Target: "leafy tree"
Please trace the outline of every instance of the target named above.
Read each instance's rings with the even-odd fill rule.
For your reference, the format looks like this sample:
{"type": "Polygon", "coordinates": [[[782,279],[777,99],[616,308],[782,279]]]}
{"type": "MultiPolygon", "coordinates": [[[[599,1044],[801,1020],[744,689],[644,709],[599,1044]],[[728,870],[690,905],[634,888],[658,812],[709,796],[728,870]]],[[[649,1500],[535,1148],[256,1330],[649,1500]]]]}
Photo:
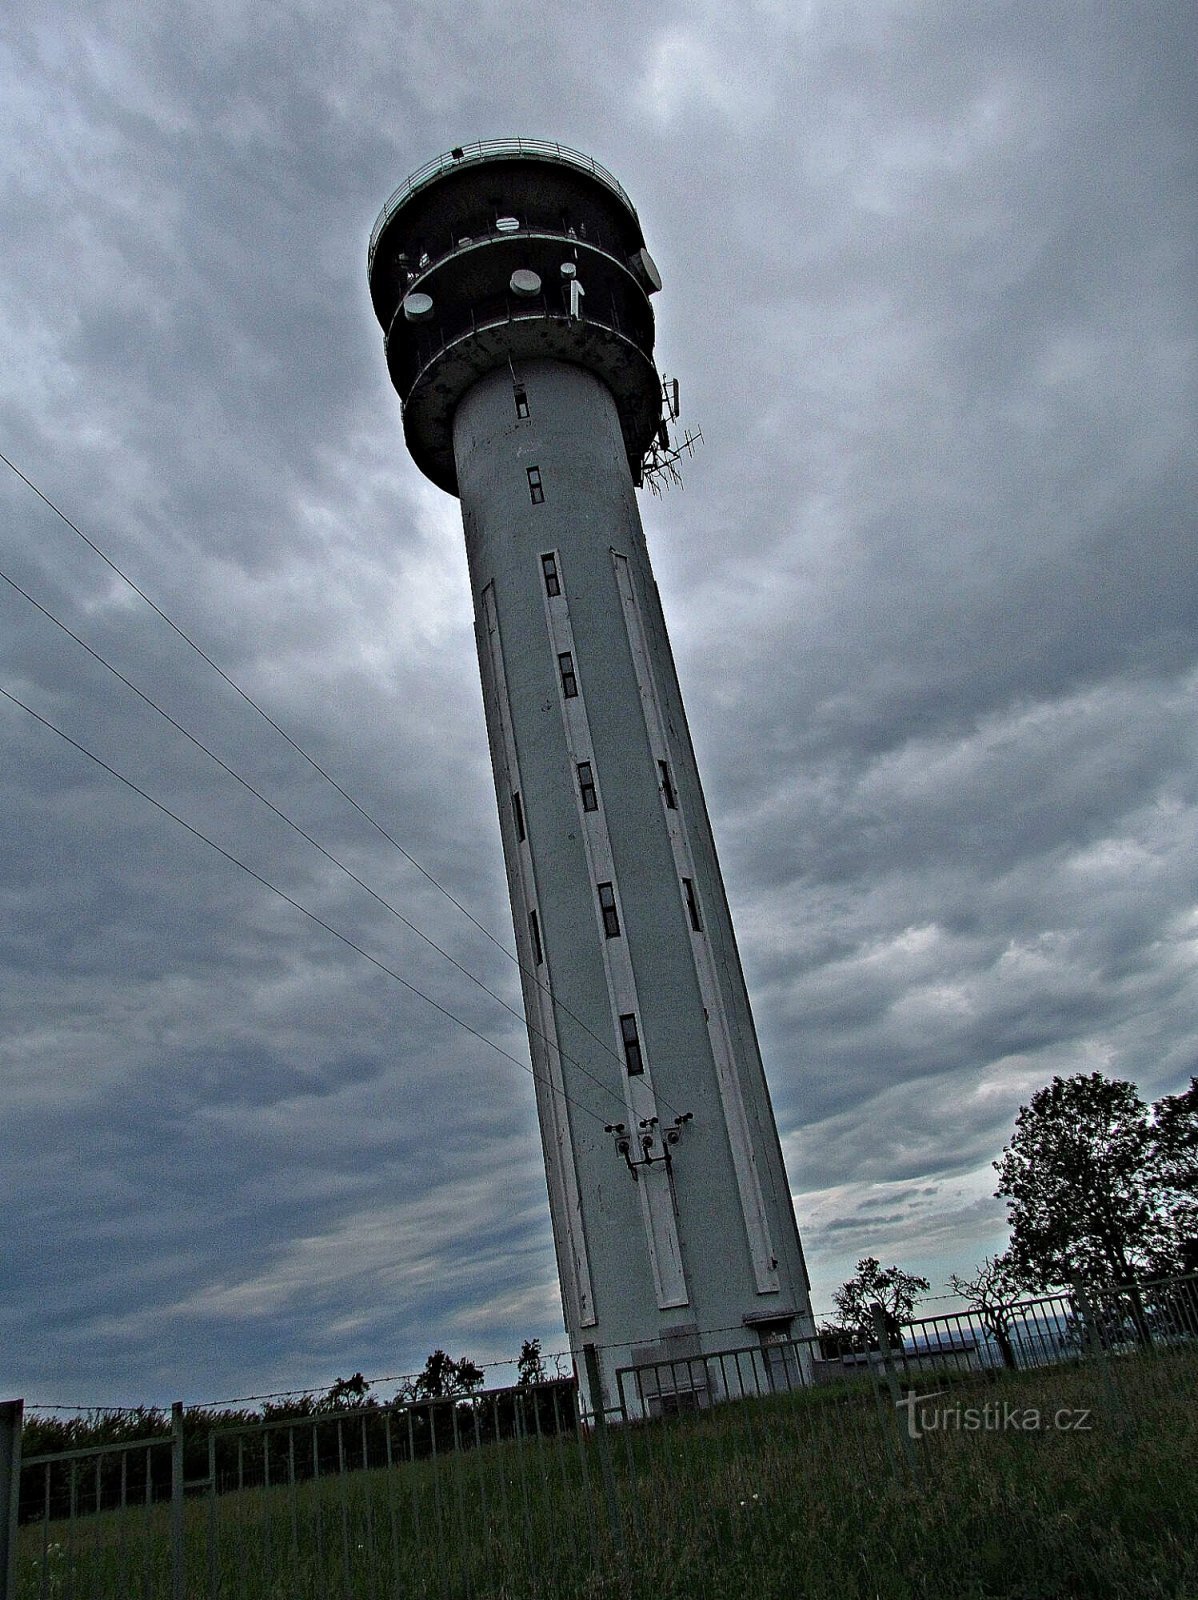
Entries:
{"type": "MultiPolygon", "coordinates": [[[[877,1258],[867,1257],[858,1261],[856,1275],[845,1282],[832,1296],[841,1318],[841,1329],[869,1346],[874,1340],[872,1306],[876,1303],[882,1306],[888,1339],[894,1347],[902,1343],[901,1325],[912,1318],[916,1296],[930,1288],[928,1279],[905,1272],[896,1265],[882,1268],[877,1258]]],[[[834,1334],[838,1329],[824,1329],[824,1335],[834,1334]]]]}
{"type": "Polygon", "coordinates": [[[1108,1079],[1098,1072],[1054,1079],[1018,1112],[1014,1137],[995,1166],[1000,1180],[995,1196],[1007,1199],[1011,1235],[1010,1256],[1016,1270],[1037,1287],[1063,1283],[1078,1275],[1089,1283],[1128,1283],[1160,1253],[1165,1234],[1147,1175],[1153,1136],[1146,1105],[1130,1082],[1108,1079]]]}
{"type": "Polygon", "coordinates": [[[541,1342],[538,1338],[522,1342],[517,1368],[519,1386],[527,1387],[545,1382],[547,1377],[541,1351],[541,1342]]]}
{"type": "Polygon", "coordinates": [[[468,1358],[462,1357],[456,1362],[457,1380],[460,1393],[471,1393],[482,1387],[485,1376],[483,1370],[468,1358]]]}
{"type": "Polygon", "coordinates": [[[968,1307],[995,1340],[1006,1368],[1015,1370],[1017,1362],[1011,1336],[1012,1304],[1026,1285],[1024,1277],[1007,1254],[985,1257],[970,1279],[954,1272],[947,1286],[965,1301],[968,1307]]]}
{"type": "Polygon", "coordinates": [[[484,1374],[474,1362],[465,1357],[454,1360],[438,1347],[428,1358],[424,1368],[414,1381],[413,1392],[416,1397],[434,1399],[473,1392],[482,1385],[484,1374]]]}
{"type": "Polygon", "coordinates": [[[1176,1095],[1163,1097],[1154,1104],[1152,1133],[1148,1164],[1149,1177],[1159,1193],[1159,1201],[1165,1216],[1168,1241],[1155,1266],[1164,1273],[1198,1271],[1198,1077],[1193,1077],[1188,1089],[1176,1095]]]}
{"type": "Polygon", "coordinates": [[[340,1411],[362,1406],[373,1406],[377,1403],[369,1395],[370,1384],[364,1378],[361,1372],[356,1372],[351,1378],[338,1378],[326,1393],[312,1408],[314,1412],[326,1411],[331,1412],[340,1411]]]}

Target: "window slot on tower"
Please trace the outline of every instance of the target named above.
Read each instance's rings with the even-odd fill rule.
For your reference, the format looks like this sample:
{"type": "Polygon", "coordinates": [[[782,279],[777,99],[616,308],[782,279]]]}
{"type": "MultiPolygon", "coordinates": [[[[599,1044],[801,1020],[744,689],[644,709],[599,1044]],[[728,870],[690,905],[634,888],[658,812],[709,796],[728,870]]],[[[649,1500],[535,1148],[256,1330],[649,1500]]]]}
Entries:
{"type": "Polygon", "coordinates": [[[518,842],[523,842],[526,837],[525,823],[520,793],[513,791],[511,797],[513,814],[518,842]]]}
{"type": "Polygon", "coordinates": [[[540,504],[544,502],[544,491],[539,467],[532,466],[527,469],[527,476],[532,504],[540,504]]]}
{"type": "Polygon", "coordinates": [[[543,951],[538,916],[536,910],[529,910],[529,926],[535,965],[540,966],[543,962],[543,951]]]}
{"type": "Polygon", "coordinates": [[[548,596],[553,597],[560,595],[561,591],[560,580],[557,568],[555,553],[546,553],[541,556],[541,561],[546,589],[548,596]]]}
{"type": "Polygon", "coordinates": [[[620,926],[613,885],[610,881],[597,885],[599,902],[602,916],[604,930],[606,938],[612,938],[620,936],[620,926]]]}
{"type": "Polygon", "coordinates": [[[643,1073],[644,1067],[635,1014],[626,1014],[619,1017],[621,1035],[628,1075],[638,1075],[643,1073]]]}
{"type": "Polygon", "coordinates": [[[564,698],[578,697],[578,689],[572,654],[568,652],[560,653],[558,658],[564,698]]]}
{"type": "Polygon", "coordinates": [[[515,385],[514,390],[514,399],[516,415],[519,420],[529,419],[530,413],[526,390],[523,385],[515,385]]]}
{"type": "Polygon", "coordinates": [[[686,901],[692,927],[694,931],[700,932],[704,931],[693,881],[688,878],[682,878],[686,901]]]}
{"type": "Polygon", "coordinates": [[[591,763],[587,762],[578,763],[577,771],[581,798],[584,812],[593,812],[598,810],[597,792],[591,763]]]}
{"type": "Polygon", "coordinates": [[[658,763],[661,781],[662,792],[666,806],[670,809],[677,809],[677,802],[668,763],[661,759],[658,763]]]}

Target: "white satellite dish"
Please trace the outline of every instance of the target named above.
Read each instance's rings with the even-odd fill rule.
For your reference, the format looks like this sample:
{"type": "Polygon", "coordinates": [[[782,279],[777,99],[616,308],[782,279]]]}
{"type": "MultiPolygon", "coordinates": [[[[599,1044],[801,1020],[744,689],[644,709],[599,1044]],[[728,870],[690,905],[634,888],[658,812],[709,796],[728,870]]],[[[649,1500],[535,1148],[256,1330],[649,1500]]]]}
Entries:
{"type": "Polygon", "coordinates": [[[662,280],[657,267],[649,253],[646,249],[642,248],[630,258],[631,263],[648,285],[648,290],[650,294],[660,291],[662,287],[662,280]]]}
{"type": "Polygon", "coordinates": [[[433,302],[430,296],[421,292],[416,292],[406,295],[403,301],[405,320],[416,322],[427,320],[431,316],[433,309],[433,302]]]}
{"type": "Polygon", "coordinates": [[[542,285],[540,276],[536,272],[529,269],[518,269],[512,273],[510,280],[510,287],[513,293],[519,296],[532,298],[540,294],[542,285]]]}

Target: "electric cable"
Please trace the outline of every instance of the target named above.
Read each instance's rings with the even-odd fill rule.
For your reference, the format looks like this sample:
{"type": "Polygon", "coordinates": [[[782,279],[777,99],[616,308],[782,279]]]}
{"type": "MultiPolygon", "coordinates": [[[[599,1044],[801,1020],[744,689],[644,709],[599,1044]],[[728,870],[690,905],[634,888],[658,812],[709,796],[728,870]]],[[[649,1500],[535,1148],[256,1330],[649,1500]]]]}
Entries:
{"type": "Polygon", "coordinates": [[[0,695],[24,711],[102,769],[173,820],[232,864],[240,868],[256,881],[429,1005],[538,1081],[546,1083],[551,1091],[606,1128],[598,1114],[537,1073],[533,1067],[524,1063],[414,985],[393,969],[216,842],[161,801],[155,798],[1,685],[0,695]]]}
{"type": "Polygon", "coordinates": [[[320,776],[374,829],[493,944],[545,993],[556,1005],[622,1066],[621,1057],[611,1044],[592,1031],[586,1022],[556,997],[534,968],[525,966],[519,956],[489,930],[380,823],[246,691],[114,561],[24,473],[1,451],[0,460],[73,532],[124,582],[247,704],[320,776]]]}
{"type": "MultiPolygon", "coordinates": [[[[190,1404],[192,1409],[207,1410],[248,1403],[318,1395],[325,1391],[308,1387],[229,1397],[190,1404]]],[[[143,1403],[136,1406],[91,1406],[26,1402],[26,1411],[72,1411],[83,1412],[163,1410],[143,1403]]],[[[395,1383],[408,1383],[419,1377],[419,1371],[373,1377],[363,1380],[370,1389],[395,1383]]],[[[1010,1311],[1034,1310],[1043,1305],[1061,1300],[1063,1295],[1051,1293],[1013,1302],[1010,1311]]],[[[692,1337],[702,1338],[725,1333],[747,1333],[743,1322],[694,1330],[692,1337]]],[[[933,1318],[914,1318],[905,1326],[912,1327],[919,1323],[967,1320],[976,1314],[967,1309],[933,1318]]],[[[484,1372],[519,1364],[520,1356],[472,1363],[484,1372]]],[[[566,1349],[539,1353],[543,1362],[573,1361],[573,1352],[566,1349]]],[[[636,1341],[622,1341],[594,1346],[599,1353],[632,1348],[636,1341]]],[[[714,1351],[677,1359],[681,1361],[715,1360],[733,1353],[714,1351]]],[[[783,1343],[811,1346],[819,1342],[819,1334],[792,1339],[783,1343]]],[[[919,1305],[958,1296],[928,1296],[915,1302],[919,1305]]],[[[825,1320],[834,1314],[830,1312],[816,1314],[812,1311],[813,1321],[825,1320]]],[[[470,1399],[469,1393],[445,1398],[470,1399]]],[[[755,1351],[763,1347],[748,1345],[740,1348],[755,1351]]],[[[384,1408],[395,1401],[379,1401],[384,1408]]],[[[669,1365],[668,1360],[647,1366],[669,1365]]]]}
{"type": "MultiPolygon", "coordinates": [[[[293,1398],[318,1392],[308,1388],[247,1395],[194,1403],[197,1408],[205,1409],[264,1400],[293,1398]]],[[[108,1406],[25,1402],[26,1411],[72,1411],[83,1412],[113,1410],[131,1411],[157,1409],[141,1403],[137,1406],[108,1406]]],[[[1062,1300],[1069,1292],[1065,1287],[1011,1302],[1007,1309],[1016,1312],[1037,1309],[1043,1305],[1062,1300]]],[[[417,1377],[419,1372],[381,1376],[364,1380],[369,1387],[406,1382],[417,1377]]],[[[913,1318],[911,1324],[966,1319],[977,1314],[966,1306],[962,1311],[924,1318],[913,1318]]],[[[745,1332],[744,1323],[695,1330],[694,1337],[701,1337],[727,1332],[745,1332]]],[[[475,1364],[485,1371],[499,1367],[517,1365],[520,1357],[514,1356],[475,1364]]],[[[946,1300],[960,1300],[959,1295],[922,1295],[914,1300],[915,1307],[946,1300]]],[[[543,1361],[573,1360],[572,1351],[567,1349],[540,1353],[543,1361]]],[[[831,1321],[837,1314],[834,1310],[816,1311],[813,1307],[811,1312],[814,1323],[831,1321]]],[[[598,1353],[630,1347],[635,1340],[595,1346],[598,1353]]],[[[818,1341],[818,1334],[790,1342],[811,1344],[818,1341]]],[[[701,1356],[681,1359],[705,1359],[701,1356]]]]}
{"type": "MultiPolygon", "coordinates": [[[[297,823],[97,651],[1,569],[0,578],[166,721],[171,726],[238,783],[405,926],[546,1044],[551,1049],[596,1085],[617,1100],[622,1109],[627,1109],[623,1097],[609,1084],[605,1083],[582,1063],[564,1051],[520,1011],[511,1006],[451,954],[437,943],[297,823]]],[[[657,1096],[662,1105],[672,1110],[662,1096],[657,1096]]]]}

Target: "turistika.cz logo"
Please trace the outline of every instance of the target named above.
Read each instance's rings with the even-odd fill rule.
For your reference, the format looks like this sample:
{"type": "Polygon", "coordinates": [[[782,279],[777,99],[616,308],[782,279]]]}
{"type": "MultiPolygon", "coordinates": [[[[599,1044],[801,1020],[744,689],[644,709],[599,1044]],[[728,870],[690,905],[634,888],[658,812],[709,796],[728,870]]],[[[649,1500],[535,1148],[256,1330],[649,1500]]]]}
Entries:
{"type": "Polygon", "coordinates": [[[906,1412],[906,1425],[910,1438],[917,1439],[934,1432],[1071,1432],[1089,1431],[1094,1427],[1090,1408],[1061,1408],[1046,1412],[1035,1406],[1021,1406],[1008,1401],[992,1401],[979,1406],[968,1406],[955,1401],[939,1407],[930,1403],[943,1397],[948,1391],[937,1391],[922,1396],[909,1389],[903,1399],[896,1402],[896,1408],[906,1412]]]}

